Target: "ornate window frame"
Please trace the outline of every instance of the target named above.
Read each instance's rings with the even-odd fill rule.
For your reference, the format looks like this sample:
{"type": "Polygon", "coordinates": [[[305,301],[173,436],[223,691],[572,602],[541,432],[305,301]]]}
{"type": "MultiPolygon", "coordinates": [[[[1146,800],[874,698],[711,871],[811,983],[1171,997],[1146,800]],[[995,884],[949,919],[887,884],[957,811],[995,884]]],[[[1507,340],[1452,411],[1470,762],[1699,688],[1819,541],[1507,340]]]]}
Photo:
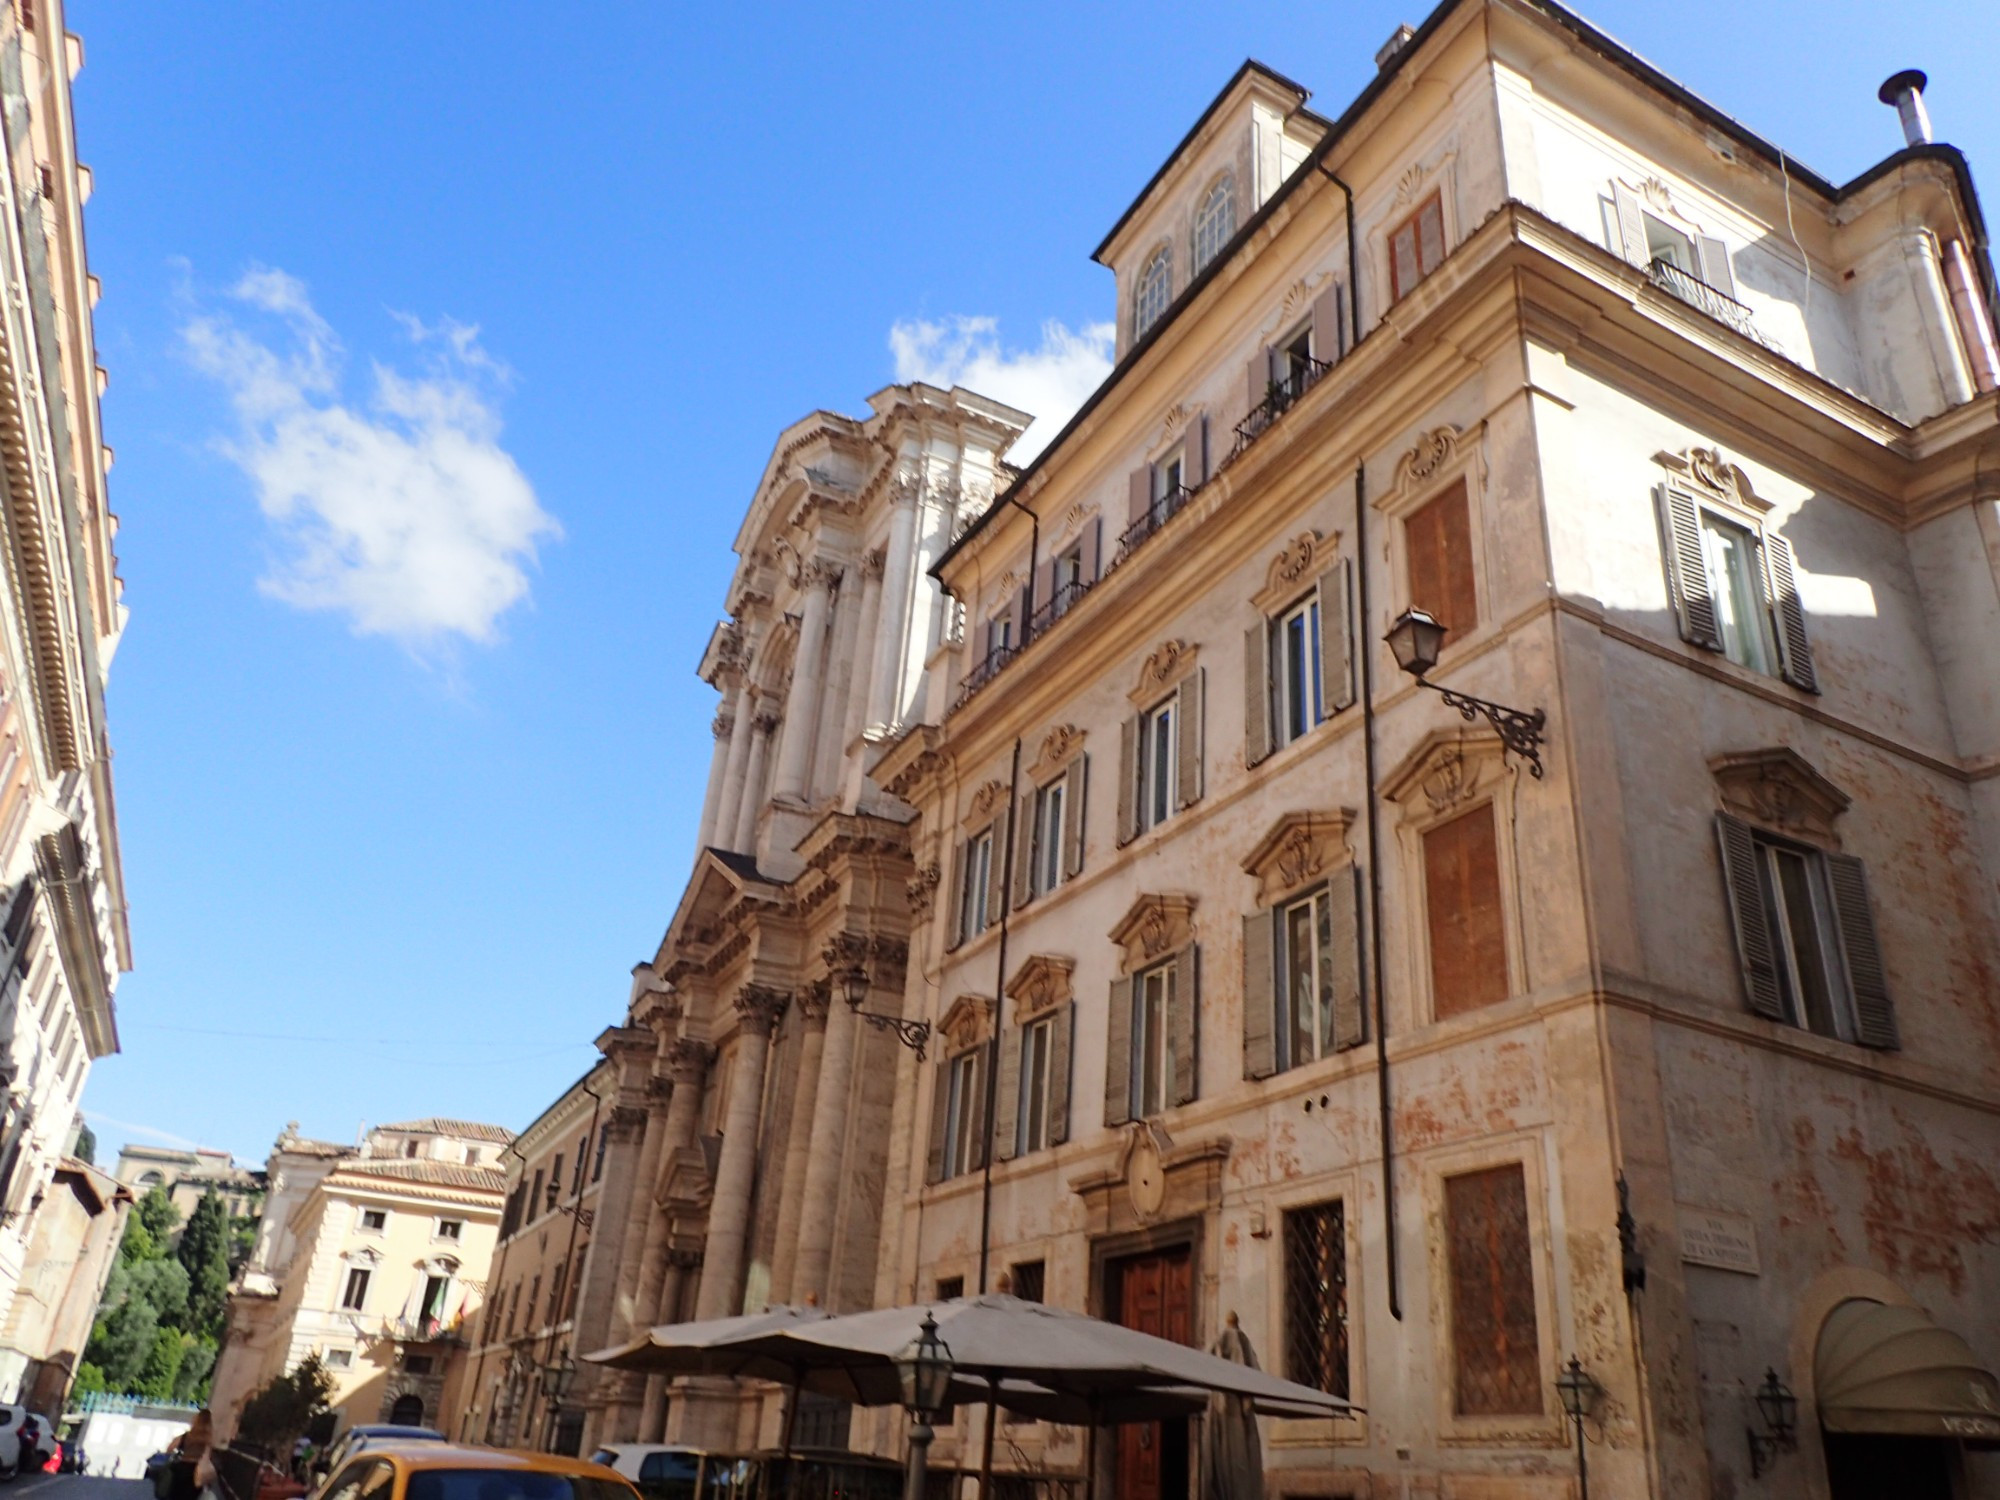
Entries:
{"type": "MultiPolygon", "coordinates": [[[[1367,1188],[1362,1170],[1350,1168],[1286,1180],[1266,1191],[1261,1209],[1253,1209],[1249,1237],[1264,1239],[1266,1263],[1266,1324],[1271,1372],[1290,1380],[1286,1359],[1286,1319],[1284,1214],[1337,1199],[1342,1204],[1347,1261],[1344,1280],[1349,1310],[1347,1326],[1349,1399],[1361,1412],[1367,1409],[1366,1318],[1360,1314],[1366,1305],[1367,1262],[1362,1233],[1367,1188]]],[[[1296,1449],[1335,1444],[1352,1447],[1369,1442],[1369,1425],[1363,1416],[1318,1418],[1275,1418],[1268,1423],[1272,1447],[1296,1449]]]]}
{"type": "Polygon", "coordinates": [[[1391,618],[1413,605],[1410,587],[1410,551],[1405,528],[1411,517],[1462,479],[1465,489],[1468,532],[1472,554],[1477,622],[1471,631],[1455,630],[1444,641],[1440,658],[1448,660],[1472,641],[1483,639],[1495,626],[1499,613],[1494,607],[1485,521],[1487,474],[1484,422],[1466,430],[1446,421],[1415,433],[1410,447],[1397,460],[1393,483],[1374,504],[1389,521],[1391,618]]]}

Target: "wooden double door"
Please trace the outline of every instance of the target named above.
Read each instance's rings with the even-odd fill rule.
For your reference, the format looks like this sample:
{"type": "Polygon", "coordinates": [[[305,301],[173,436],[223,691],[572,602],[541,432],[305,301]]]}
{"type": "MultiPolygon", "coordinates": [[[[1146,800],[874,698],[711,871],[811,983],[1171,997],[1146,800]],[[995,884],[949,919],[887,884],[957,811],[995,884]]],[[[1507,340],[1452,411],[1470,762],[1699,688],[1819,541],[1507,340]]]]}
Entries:
{"type": "MultiPolygon", "coordinates": [[[[1106,1301],[1113,1321],[1133,1329],[1184,1344],[1195,1343],[1191,1247],[1183,1247],[1110,1261],[1106,1266],[1106,1301]]],[[[1189,1422],[1183,1418],[1163,1422],[1121,1425],[1117,1430],[1114,1500],[1191,1500],[1191,1462],[1189,1422]]]]}

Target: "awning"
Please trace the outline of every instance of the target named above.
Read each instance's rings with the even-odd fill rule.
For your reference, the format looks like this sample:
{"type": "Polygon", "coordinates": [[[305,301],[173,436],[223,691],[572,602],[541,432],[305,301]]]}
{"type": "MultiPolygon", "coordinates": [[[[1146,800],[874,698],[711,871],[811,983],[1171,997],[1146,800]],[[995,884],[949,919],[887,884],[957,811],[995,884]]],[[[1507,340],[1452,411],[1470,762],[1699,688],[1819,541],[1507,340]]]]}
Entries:
{"type": "Polygon", "coordinates": [[[1962,1337],[1938,1326],[1921,1310],[1856,1298],[1837,1305],[1822,1327],[1815,1353],[1816,1398],[1821,1426],[1834,1432],[1942,1437],[1986,1443],[2000,1441],[2000,1381],[1978,1361],[1962,1337]]]}

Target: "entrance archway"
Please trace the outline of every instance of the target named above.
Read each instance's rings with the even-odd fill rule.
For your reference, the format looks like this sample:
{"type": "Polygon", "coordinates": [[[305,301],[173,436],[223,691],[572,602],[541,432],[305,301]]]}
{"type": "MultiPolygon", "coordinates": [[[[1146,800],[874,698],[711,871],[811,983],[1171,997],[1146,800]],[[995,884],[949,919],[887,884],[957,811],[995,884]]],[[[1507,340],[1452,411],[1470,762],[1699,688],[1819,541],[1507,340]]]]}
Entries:
{"type": "Polygon", "coordinates": [[[413,1393],[407,1393],[398,1397],[393,1404],[389,1416],[389,1423],[406,1426],[422,1426],[424,1421],[424,1404],[421,1397],[413,1393]]]}

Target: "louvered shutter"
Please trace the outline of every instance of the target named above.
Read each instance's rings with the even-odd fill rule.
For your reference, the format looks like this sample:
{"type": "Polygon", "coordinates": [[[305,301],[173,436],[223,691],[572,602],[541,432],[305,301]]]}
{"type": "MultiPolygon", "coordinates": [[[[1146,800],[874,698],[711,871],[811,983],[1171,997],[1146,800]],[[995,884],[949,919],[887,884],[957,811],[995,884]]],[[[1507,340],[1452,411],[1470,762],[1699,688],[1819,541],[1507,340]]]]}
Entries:
{"type": "Polygon", "coordinates": [[[996,819],[987,831],[988,843],[988,869],[986,911],[986,928],[998,926],[1007,908],[1007,873],[1005,869],[1004,819],[996,819]]]}
{"type": "Polygon", "coordinates": [[[1104,1124],[1109,1127],[1125,1123],[1131,1119],[1131,1037],[1134,981],[1129,977],[1121,977],[1111,983],[1107,1019],[1106,1068],[1104,1103],[1104,1124]]]}
{"type": "Polygon", "coordinates": [[[1139,525],[1147,520],[1152,506],[1152,472],[1149,464],[1132,471],[1128,477],[1128,496],[1127,519],[1128,528],[1139,525]]]}
{"type": "Polygon", "coordinates": [[[991,621],[981,621],[973,633],[974,653],[972,665],[975,670],[983,669],[989,658],[991,647],[991,621]]]}
{"type": "Polygon", "coordinates": [[[1074,877],[1083,871],[1085,856],[1085,816],[1088,776],[1088,757],[1080,752],[1071,762],[1065,773],[1063,852],[1063,868],[1066,876],[1074,877]]]}
{"type": "Polygon", "coordinates": [[[1818,692],[1812,653],[1802,603],[1797,590],[1795,562],[1788,540],[1774,533],[1767,533],[1763,539],[1769,601],[1773,614],[1780,659],[1780,676],[1788,683],[1811,692],[1818,692]]]}
{"type": "Polygon", "coordinates": [[[1759,857],[1749,824],[1727,813],[1717,813],[1716,823],[1729,905],[1735,933],[1746,998],[1750,1011],[1777,1022],[1787,1020],[1770,924],[1758,868],[1759,857]]]}
{"type": "Polygon", "coordinates": [[[1320,609],[1320,659],[1322,701],[1328,717],[1350,706],[1356,698],[1352,594],[1352,561],[1338,559],[1320,575],[1318,590],[1320,609]]]}
{"type": "Polygon", "coordinates": [[[1622,253],[1629,262],[1642,268],[1649,266],[1651,258],[1641,208],[1635,195],[1621,183],[1614,179],[1612,186],[1615,213],[1622,243],[1622,253]]]}
{"type": "Polygon", "coordinates": [[[1245,631],[1244,699],[1245,703],[1245,761],[1247,766],[1255,766],[1272,753],[1270,624],[1261,617],[1245,631]]]}
{"type": "Polygon", "coordinates": [[[1243,1072],[1245,1079],[1262,1079],[1276,1072],[1275,1023],[1276,1004],[1274,962],[1276,913],[1267,909],[1243,916],[1243,979],[1242,998],[1243,1072]]]}
{"type": "Polygon", "coordinates": [[[1016,595],[1012,611],[1014,620],[1013,643],[1016,651],[1027,643],[1027,628],[1030,615],[1030,590],[1024,583],[1016,595]]]}
{"type": "Polygon", "coordinates": [[[968,1164],[970,1169],[979,1170],[985,1168],[989,1146],[988,1123],[985,1106],[987,1073],[989,1065],[989,1048],[982,1043],[975,1053],[971,1081],[971,1097],[964,1112],[970,1136],[971,1150],[968,1164]]]}
{"type": "Polygon", "coordinates": [[[1102,515],[1092,518],[1081,534],[1081,561],[1080,574],[1082,582],[1086,585],[1095,583],[1101,575],[1102,515]]]}
{"type": "Polygon", "coordinates": [[[946,949],[953,950],[961,946],[965,938],[967,847],[963,841],[953,844],[950,884],[947,889],[947,898],[950,908],[947,918],[949,938],[946,949]]]}
{"type": "Polygon", "coordinates": [[[1825,857],[1854,1004],[1858,1042],[1867,1047],[1889,1050],[1900,1048],[1899,1032],[1887,988],[1863,863],[1853,856],[1828,853],[1825,857]]]}
{"type": "Polygon", "coordinates": [[[1060,1008],[1052,1022],[1049,1061],[1048,1112],[1048,1132],[1051,1145],[1068,1140],[1069,1126],[1075,1004],[1071,1002],[1060,1008]]]}
{"type": "Polygon", "coordinates": [[[1271,357],[1269,347],[1262,347],[1254,354],[1248,364],[1246,381],[1248,402],[1246,411],[1255,412],[1268,397],[1271,381],[1271,357]]]}
{"type": "Polygon", "coordinates": [[[1035,816],[1036,794],[1030,791],[1018,800],[1013,828],[1014,848],[1012,902],[1016,909],[1028,905],[1034,895],[1033,884],[1036,839],[1039,832],[1035,816]]]}
{"type": "Polygon", "coordinates": [[[934,1068],[934,1085],[931,1106],[931,1122],[925,1182],[933,1184],[943,1181],[949,1104],[950,1059],[946,1058],[934,1068]]]}
{"type": "Polygon", "coordinates": [[[1189,944],[1176,955],[1174,962],[1174,988],[1168,1016],[1168,1041],[1171,1075],[1171,1101],[1178,1106],[1193,1102],[1198,1093],[1199,944],[1189,944]]]}
{"type": "Polygon", "coordinates": [[[1670,593],[1683,639],[1707,649],[1722,650],[1722,639],[1702,545],[1699,505],[1691,494],[1670,485],[1660,487],[1657,493],[1663,550],[1670,593]]]}
{"type": "Polygon", "coordinates": [[[1034,586],[1030,611],[1030,620],[1038,613],[1042,613],[1051,620],[1054,614],[1049,613],[1055,590],[1056,561],[1051,557],[1038,565],[1034,575],[1034,586]]]}
{"type": "Polygon", "coordinates": [[[1018,1154],[1019,1081],[1022,1059],[1023,1029],[1016,1025],[1007,1028],[1001,1037],[999,1078],[995,1104],[996,1126],[992,1139],[995,1159],[1001,1161],[1010,1160],[1018,1154]]]}
{"type": "Polygon", "coordinates": [[[1356,864],[1336,872],[1328,884],[1333,994],[1333,1047],[1338,1050],[1353,1048],[1367,1039],[1361,921],[1362,873],[1356,864]]]}
{"type": "Polygon", "coordinates": [[[1340,288],[1338,281],[1330,280],[1314,299],[1312,306],[1313,324],[1311,342],[1312,356],[1321,362],[1331,364],[1339,358],[1340,288]]]}
{"type": "Polygon", "coordinates": [[[1199,800],[1204,788],[1202,759],[1205,668],[1198,668],[1180,684],[1177,696],[1176,723],[1178,766],[1177,807],[1186,807],[1199,800]]]}
{"type": "Polygon", "coordinates": [[[1138,822],[1138,718],[1130,717],[1121,724],[1120,735],[1117,842],[1121,846],[1128,844],[1136,837],[1138,822]]]}
{"type": "Polygon", "coordinates": [[[1710,287],[1733,299],[1736,297],[1736,287],[1727,246],[1723,240],[1709,236],[1695,236],[1695,245],[1701,279],[1710,287]]]}

